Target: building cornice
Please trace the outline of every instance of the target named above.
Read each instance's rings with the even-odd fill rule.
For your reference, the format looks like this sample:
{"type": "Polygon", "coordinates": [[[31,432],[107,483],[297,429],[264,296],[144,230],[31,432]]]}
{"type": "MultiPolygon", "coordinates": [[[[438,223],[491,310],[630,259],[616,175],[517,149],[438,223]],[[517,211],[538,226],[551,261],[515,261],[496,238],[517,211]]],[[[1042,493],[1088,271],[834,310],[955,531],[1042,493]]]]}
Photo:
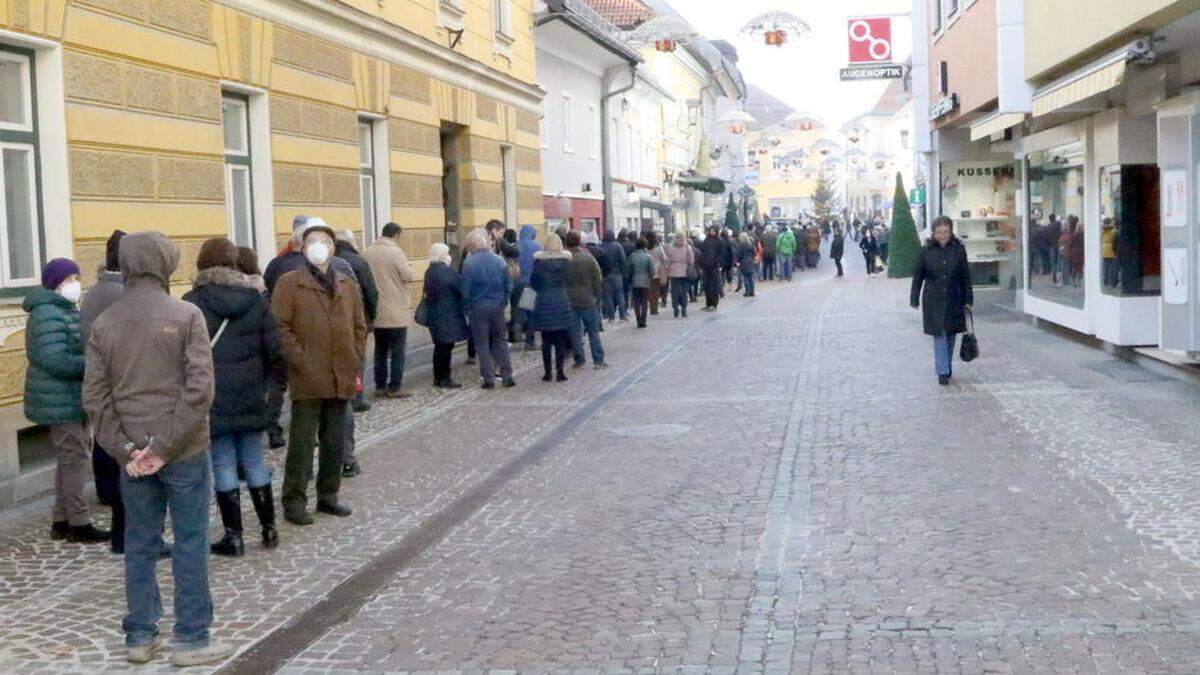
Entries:
{"type": "Polygon", "coordinates": [[[404,28],[335,0],[220,0],[222,4],[247,13],[351,48],[360,53],[371,55],[418,71],[444,82],[486,95],[529,112],[537,112],[545,91],[534,84],[525,82],[431,41],[404,28]]]}

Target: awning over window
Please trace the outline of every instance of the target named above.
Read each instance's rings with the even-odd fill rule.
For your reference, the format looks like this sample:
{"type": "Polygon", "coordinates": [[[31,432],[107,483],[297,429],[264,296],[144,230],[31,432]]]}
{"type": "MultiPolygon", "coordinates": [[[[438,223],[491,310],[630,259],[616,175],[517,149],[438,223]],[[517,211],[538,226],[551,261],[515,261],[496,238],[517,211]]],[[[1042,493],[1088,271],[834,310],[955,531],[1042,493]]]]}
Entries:
{"type": "Polygon", "coordinates": [[[684,187],[715,194],[722,194],[725,190],[725,181],[718,178],[706,176],[678,176],[675,182],[684,187]]]}
{"type": "Polygon", "coordinates": [[[995,113],[971,125],[970,130],[970,136],[972,141],[980,140],[1004,131],[1023,122],[1025,117],[1024,113],[995,113]]]}
{"type": "Polygon", "coordinates": [[[1121,83],[1126,69],[1126,60],[1121,58],[1113,62],[1077,76],[1072,76],[1051,84],[1034,94],[1033,113],[1035,117],[1047,114],[1109,90],[1121,83]]]}

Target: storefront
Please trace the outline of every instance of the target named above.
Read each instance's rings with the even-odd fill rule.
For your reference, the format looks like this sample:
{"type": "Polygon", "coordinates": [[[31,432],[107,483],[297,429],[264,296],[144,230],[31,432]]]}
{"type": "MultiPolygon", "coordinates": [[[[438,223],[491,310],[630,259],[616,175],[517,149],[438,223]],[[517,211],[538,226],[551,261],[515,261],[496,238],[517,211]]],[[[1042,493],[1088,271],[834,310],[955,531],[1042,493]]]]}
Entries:
{"type": "Polygon", "coordinates": [[[967,162],[943,162],[940,168],[942,213],[954,219],[956,234],[966,247],[973,283],[977,286],[1003,286],[1015,289],[1020,267],[1020,241],[1017,214],[1017,163],[1009,161],[971,161],[967,162]]]}

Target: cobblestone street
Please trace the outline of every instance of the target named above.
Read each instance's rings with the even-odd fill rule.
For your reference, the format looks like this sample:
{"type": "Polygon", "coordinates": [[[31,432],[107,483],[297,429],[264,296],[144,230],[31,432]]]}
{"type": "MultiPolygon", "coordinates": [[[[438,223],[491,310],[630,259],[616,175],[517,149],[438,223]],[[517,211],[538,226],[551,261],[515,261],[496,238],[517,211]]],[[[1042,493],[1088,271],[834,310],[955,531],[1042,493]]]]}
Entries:
{"type": "MultiPolygon", "coordinates": [[[[436,392],[418,376],[411,400],[381,402],[359,419],[361,475],[342,484],[355,516],[281,528],[281,547],[265,552],[254,537],[242,559],[212,559],[216,636],[241,648],[226,672],[433,671],[769,673],[846,672],[1195,672],[1200,665],[1200,501],[1197,496],[1200,390],[1034,327],[998,306],[979,307],[980,361],[956,365],[954,384],[938,387],[919,313],[908,308],[908,282],[863,278],[861,260],[848,255],[848,279],[833,280],[831,266],[798,274],[794,284],[765,283],[756,298],[730,297],[714,315],[694,309],[686,320],[660,313],[645,331],[623,324],[603,333],[611,369],[572,371],[569,384],[542,383],[539,354],[520,353],[516,390],[436,392]]],[[[123,671],[121,561],[101,546],[85,548],[48,539],[48,500],[0,514],[0,672],[123,671]]],[[[169,565],[159,565],[164,598],[170,599],[169,565]]],[[[170,601],[160,629],[170,635],[170,601]]],[[[171,669],[162,659],[142,670],[171,669]]]]}

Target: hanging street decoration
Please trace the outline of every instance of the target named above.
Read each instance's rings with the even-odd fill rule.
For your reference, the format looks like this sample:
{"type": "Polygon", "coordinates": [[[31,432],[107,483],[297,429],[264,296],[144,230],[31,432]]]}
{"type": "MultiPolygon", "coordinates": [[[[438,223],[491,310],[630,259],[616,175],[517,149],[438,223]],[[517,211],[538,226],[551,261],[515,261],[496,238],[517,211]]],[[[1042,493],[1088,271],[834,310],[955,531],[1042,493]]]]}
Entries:
{"type": "Polygon", "coordinates": [[[680,18],[669,16],[659,16],[645,22],[628,32],[625,40],[631,45],[637,47],[652,45],[658,52],[674,52],[677,47],[685,44],[696,38],[698,34],[692,26],[680,18]]]}
{"type": "Polygon", "coordinates": [[[877,17],[850,17],[847,22],[848,56],[848,67],[840,69],[840,80],[845,81],[899,79],[904,77],[904,65],[894,63],[892,35],[892,18],[887,16],[877,17]]]}
{"type": "Polygon", "coordinates": [[[758,15],[747,22],[741,30],[742,34],[756,37],[761,36],[766,46],[782,47],[791,39],[803,39],[811,36],[811,29],[805,21],[792,13],[780,10],[775,10],[758,15]]]}

